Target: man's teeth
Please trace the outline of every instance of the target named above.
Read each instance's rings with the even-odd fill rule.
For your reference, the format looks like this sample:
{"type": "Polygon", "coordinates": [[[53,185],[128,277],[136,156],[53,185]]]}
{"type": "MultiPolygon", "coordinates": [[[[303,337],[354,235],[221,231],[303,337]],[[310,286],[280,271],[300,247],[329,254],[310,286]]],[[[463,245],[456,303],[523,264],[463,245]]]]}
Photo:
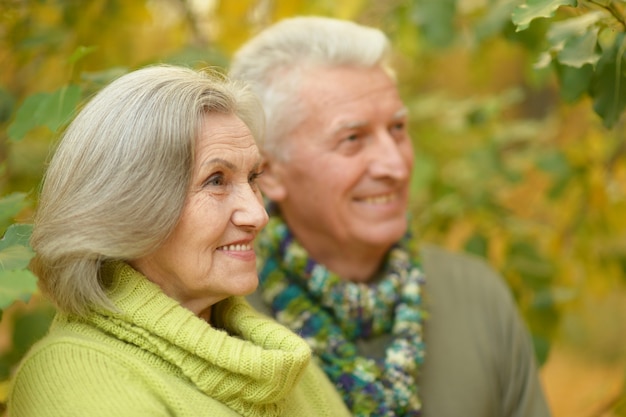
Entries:
{"type": "Polygon", "coordinates": [[[387,195],[383,195],[371,197],[367,197],[363,199],[364,202],[374,204],[383,204],[388,203],[395,199],[395,194],[385,194],[387,195]]]}
{"type": "Polygon", "coordinates": [[[228,251],[248,251],[252,249],[252,246],[249,244],[234,244],[232,245],[228,245],[220,247],[219,250],[228,251]]]}

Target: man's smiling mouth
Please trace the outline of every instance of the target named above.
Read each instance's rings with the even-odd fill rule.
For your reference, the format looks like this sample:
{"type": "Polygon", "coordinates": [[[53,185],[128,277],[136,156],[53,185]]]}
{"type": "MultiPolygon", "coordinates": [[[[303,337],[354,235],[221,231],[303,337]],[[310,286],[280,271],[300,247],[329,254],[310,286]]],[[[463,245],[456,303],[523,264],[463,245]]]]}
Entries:
{"type": "Polygon", "coordinates": [[[358,199],[358,201],[370,204],[386,204],[396,200],[398,197],[397,193],[387,193],[389,194],[384,194],[362,198],[358,199]]]}

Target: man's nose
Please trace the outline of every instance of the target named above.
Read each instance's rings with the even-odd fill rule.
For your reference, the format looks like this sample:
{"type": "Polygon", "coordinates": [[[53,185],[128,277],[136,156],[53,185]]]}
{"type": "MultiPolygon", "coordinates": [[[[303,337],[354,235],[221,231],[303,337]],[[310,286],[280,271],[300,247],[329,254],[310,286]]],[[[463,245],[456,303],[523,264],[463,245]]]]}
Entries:
{"type": "Polygon", "coordinates": [[[377,134],[374,140],[375,145],[372,147],[372,151],[370,169],[371,174],[376,177],[389,177],[398,180],[403,180],[409,178],[413,157],[411,144],[402,142],[408,140],[406,138],[399,142],[391,135],[386,131],[377,134]]]}

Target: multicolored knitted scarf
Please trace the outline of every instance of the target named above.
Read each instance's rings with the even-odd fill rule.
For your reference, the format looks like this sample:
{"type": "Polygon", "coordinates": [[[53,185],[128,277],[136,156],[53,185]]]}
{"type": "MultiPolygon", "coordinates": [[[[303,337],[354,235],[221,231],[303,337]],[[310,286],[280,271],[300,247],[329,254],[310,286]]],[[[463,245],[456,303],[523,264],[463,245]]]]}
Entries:
{"type": "Polygon", "coordinates": [[[343,396],[345,402],[355,416],[419,416],[421,407],[415,378],[424,356],[424,344],[422,338],[423,311],[421,295],[424,277],[419,266],[412,257],[411,238],[408,234],[389,252],[380,279],[371,284],[362,284],[345,281],[315,262],[295,240],[280,217],[274,215],[259,237],[258,243],[261,261],[260,280],[264,301],[270,305],[278,321],[302,336],[321,360],[322,367],[343,396]],[[360,356],[355,341],[390,333],[393,338],[381,360],[360,356]]]}

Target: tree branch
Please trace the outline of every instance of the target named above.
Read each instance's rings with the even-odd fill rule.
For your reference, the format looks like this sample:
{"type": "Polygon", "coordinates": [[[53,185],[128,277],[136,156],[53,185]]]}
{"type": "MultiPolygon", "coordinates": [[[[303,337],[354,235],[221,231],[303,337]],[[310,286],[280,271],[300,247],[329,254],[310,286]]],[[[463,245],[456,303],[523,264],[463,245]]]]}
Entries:
{"type": "Polygon", "coordinates": [[[621,5],[618,5],[616,1],[612,0],[609,0],[608,4],[604,4],[604,3],[597,0],[589,0],[590,3],[602,8],[608,11],[622,26],[626,31],[626,14],[623,9],[621,5]]]}

